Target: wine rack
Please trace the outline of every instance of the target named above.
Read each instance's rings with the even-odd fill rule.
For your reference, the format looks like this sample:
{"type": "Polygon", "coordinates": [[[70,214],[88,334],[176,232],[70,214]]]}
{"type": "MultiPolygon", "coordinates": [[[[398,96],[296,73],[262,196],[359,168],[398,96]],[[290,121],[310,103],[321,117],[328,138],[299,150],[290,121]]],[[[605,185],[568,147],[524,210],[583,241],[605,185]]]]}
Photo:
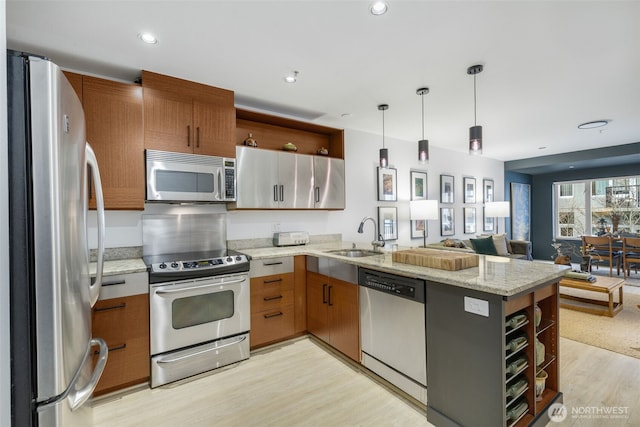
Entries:
{"type": "Polygon", "coordinates": [[[506,364],[505,375],[505,395],[506,399],[505,412],[506,421],[508,426],[514,425],[526,415],[530,405],[527,396],[527,392],[530,388],[530,382],[527,376],[527,369],[529,364],[526,350],[529,346],[530,337],[527,334],[526,327],[530,324],[529,317],[526,310],[522,310],[506,317],[505,328],[506,351],[505,360],[506,364]]]}

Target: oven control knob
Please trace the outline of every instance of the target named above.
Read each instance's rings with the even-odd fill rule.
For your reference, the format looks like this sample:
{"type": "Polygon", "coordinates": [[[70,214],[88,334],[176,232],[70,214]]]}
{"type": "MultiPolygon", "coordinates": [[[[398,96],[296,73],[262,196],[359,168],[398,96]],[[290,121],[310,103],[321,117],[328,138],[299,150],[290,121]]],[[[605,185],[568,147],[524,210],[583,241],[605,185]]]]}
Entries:
{"type": "Polygon", "coordinates": [[[165,269],[167,266],[164,262],[160,264],[159,267],[161,269],[165,269]]]}
{"type": "Polygon", "coordinates": [[[227,257],[226,261],[228,262],[232,262],[234,260],[230,257],[227,257]]]}
{"type": "Polygon", "coordinates": [[[240,256],[236,256],[235,260],[237,261],[241,261],[242,259],[242,257],[240,256]]]}
{"type": "Polygon", "coordinates": [[[172,268],[176,268],[178,267],[178,263],[176,262],[172,262],[171,266],[172,268]]]}

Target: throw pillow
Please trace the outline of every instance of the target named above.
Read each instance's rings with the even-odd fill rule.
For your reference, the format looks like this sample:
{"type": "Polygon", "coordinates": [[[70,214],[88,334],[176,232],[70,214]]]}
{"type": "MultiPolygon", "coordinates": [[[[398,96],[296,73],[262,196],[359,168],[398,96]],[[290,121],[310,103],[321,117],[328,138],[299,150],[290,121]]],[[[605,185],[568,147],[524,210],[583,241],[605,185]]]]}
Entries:
{"type": "Polygon", "coordinates": [[[455,240],[451,239],[445,239],[443,242],[443,246],[448,247],[456,247],[456,243],[455,240]]]}
{"type": "Polygon", "coordinates": [[[510,252],[508,247],[507,245],[507,241],[506,234],[501,234],[497,235],[493,235],[492,238],[493,239],[497,254],[501,256],[508,256],[510,252]]]}
{"type": "Polygon", "coordinates": [[[496,247],[491,236],[486,238],[470,239],[472,246],[476,253],[480,254],[493,255],[497,255],[496,247]]]}

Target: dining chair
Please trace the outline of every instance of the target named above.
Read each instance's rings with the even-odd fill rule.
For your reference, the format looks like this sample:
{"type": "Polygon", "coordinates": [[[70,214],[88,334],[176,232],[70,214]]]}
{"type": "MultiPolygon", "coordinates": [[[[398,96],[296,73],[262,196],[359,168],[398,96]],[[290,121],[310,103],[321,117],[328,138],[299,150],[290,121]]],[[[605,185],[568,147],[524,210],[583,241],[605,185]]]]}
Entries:
{"type": "Polygon", "coordinates": [[[630,276],[630,267],[633,263],[637,275],[638,270],[638,263],[640,263],[640,237],[623,237],[623,251],[622,255],[623,259],[623,273],[625,276],[625,278],[630,276]]]}
{"type": "Polygon", "coordinates": [[[612,277],[612,270],[615,264],[617,269],[617,273],[619,276],[620,271],[622,247],[622,242],[618,239],[605,236],[582,236],[582,253],[589,253],[591,257],[590,270],[595,262],[597,268],[600,263],[605,263],[610,267],[609,276],[612,277]],[[614,246],[618,244],[620,243],[619,248],[614,246]]]}

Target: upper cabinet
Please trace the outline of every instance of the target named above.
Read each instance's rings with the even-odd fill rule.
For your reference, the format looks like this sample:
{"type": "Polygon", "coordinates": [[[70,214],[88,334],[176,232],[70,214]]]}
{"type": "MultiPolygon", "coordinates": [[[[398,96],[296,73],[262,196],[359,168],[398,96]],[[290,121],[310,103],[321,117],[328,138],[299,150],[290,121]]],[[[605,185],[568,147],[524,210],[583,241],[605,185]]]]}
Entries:
{"type": "Polygon", "coordinates": [[[236,121],[233,91],[213,87],[147,71],[142,71],[142,84],[144,92],[144,148],[159,150],[235,158],[235,145],[236,121]]]}
{"type": "Polygon", "coordinates": [[[343,130],[238,109],[236,118],[237,200],[230,208],[245,209],[345,209],[344,177],[344,153],[343,130]],[[257,143],[257,147],[245,146],[243,141],[250,135],[257,143]],[[296,145],[297,153],[283,151],[283,146],[288,143],[296,145]]]}
{"type": "MultiPolygon", "coordinates": [[[[65,75],[72,85],[83,105],[86,125],[86,138],[94,150],[99,165],[106,210],[144,210],[144,160],[142,88],[138,85],[111,81],[65,71],[65,75]]],[[[95,208],[95,190],[90,187],[89,208],[95,208]]]]}

